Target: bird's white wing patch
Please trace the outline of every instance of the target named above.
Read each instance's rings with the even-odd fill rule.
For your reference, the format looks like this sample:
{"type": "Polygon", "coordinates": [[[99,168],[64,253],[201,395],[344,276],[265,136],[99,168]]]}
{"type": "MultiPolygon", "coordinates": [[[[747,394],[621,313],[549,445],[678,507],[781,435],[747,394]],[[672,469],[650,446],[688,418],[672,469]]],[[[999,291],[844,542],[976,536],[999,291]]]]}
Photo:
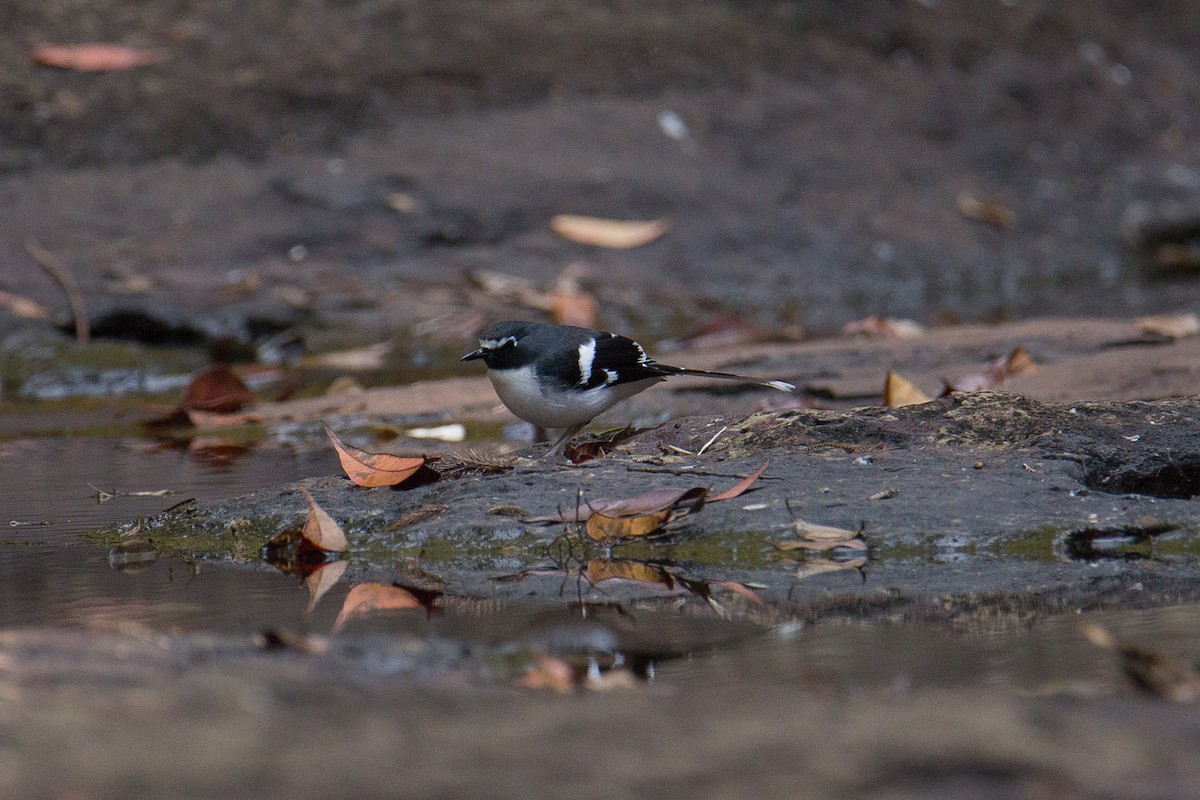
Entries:
{"type": "Polygon", "coordinates": [[[593,339],[579,346],[578,351],[578,362],[580,377],[578,384],[582,386],[586,385],[589,381],[591,377],[596,351],[596,341],[593,339]]]}

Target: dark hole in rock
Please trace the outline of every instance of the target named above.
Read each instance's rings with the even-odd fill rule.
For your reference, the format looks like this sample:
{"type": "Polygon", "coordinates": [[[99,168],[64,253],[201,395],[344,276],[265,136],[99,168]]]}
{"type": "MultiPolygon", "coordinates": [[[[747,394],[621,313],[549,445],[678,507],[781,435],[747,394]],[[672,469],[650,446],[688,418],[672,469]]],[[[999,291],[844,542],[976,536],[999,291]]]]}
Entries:
{"type": "Polygon", "coordinates": [[[1127,465],[1117,466],[1108,464],[1086,467],[1083,478],[1084,484],[1090,489],[1112,494],[1137,494],[1167,499],[1191,499],[1200,494],[1200,463],[1192,461],[1174,461],[1166,463],[1159,461],[1131,466],[1127,465]]]}
{"type": "Polygon", "coordinates": [[[142,310],[134,309],[118,309],[99,316],[90,324],[93,338],[120,340],[167,347],[185,347],[202,345],[207,339],[205,332],[185,323],[173,323],[142,310]]]}

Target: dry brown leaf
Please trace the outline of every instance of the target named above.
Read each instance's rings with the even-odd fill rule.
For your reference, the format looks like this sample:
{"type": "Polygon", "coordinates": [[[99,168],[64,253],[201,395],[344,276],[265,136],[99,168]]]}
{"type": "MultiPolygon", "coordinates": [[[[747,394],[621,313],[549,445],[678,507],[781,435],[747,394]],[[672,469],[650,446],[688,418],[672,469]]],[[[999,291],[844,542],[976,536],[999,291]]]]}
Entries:
{"type": "Polygon", "coordinates": [[[305,612],[306,614],[311,614],[320,600],[341,578],[348,567],[348,562],[340,560],[325,562],[320,564],[304,578],[304,584],[310,593],[310,599],[305,612]]]}
{"type": "Polygon", "coordinates": [[[5,309],[17,317],[28,319],[49,320],[53,318],[52,312],[45,306],[33,300],[5,291],[0,291],[0,309],[5,309]]]}
{"type": "Polygon", "coordinates": [[[933,398],[925,394],[911,382],[898,374],[893,370],[889,369],[886,377],[883,398],[883,404],[887,407],[895,408],[930,402],[933,398]]]}
{"type": "Polygon", "coordinates": [[[586,534],[595,541],[607,542],[650,535],[658,531],[674,517],[674,513],[671,509],[635,516],[611,516],[594,511],[589,517],[586,524],[586,534]]]}
{"type": "Polygon", "coordinates": [[[348,548],[348,539],[339,524],[325,511],[318,505],[307,489],[301,487],[301,491],[309,504],[309,510],[304,527],[301,533],[304,540],[318,549],[331,552],[345,552],[348,548]]]}
{"type": "Polygon", "coordinates": [[[1200,334],[1200,315],[1192,313],[1157,315],[1141,317],[1135,321],[1141,331],[1174,340],[1200,334]]]}
{"type": "Polygon", "coordinates": [[[401,587],[376,583],[362,583],[353,587],[346,596],[341,610],[331,630],[331,634],[338,634],[350,620],[381,612],[424,608],[423,604],[413,593],[401,587]]]}
{"type": "Polygon", "coordinates": [[[166,56],[161,50],[137,50],[114,44],[104,43],[63,45],[41,44],[34,49],[33,58],[36,62],[47,66],[78,71],[90,72],[121,71],[155,64],[165,60],[166,56]]]}
{"type": "Polygon", "coordinates": [[[769,465],[769,461],[765,463],[757,470],[744,478],[733,486],[720,493],[707,498],[707,502],[718,502],[730,500],[738,497],[745,493],[758,479],[765,472],[769,465]]]}
{"type": "Polygon", "coordinates": [[[1006,355],[998,358],[988,365],[983,372],[964,375],[953,381],[946,381],[944,396],[952,391],[969,392],[993,389],[1009,378],[1026,373],[1036,371],[1037,366],[1028,352],[1023,347],[1018,345],[1006,355]]]}
{"type": "Polygon", "coordinates": [[[326,432],[335,448],[343,469],[352,482],[359,486],[368,488],[399,485],[417,473],[428,461],[424,456],[408,457],[385,453],[369,453],[342,441],[328,426],[323,424],[326,432]]]}
{"type": "Polygon", "coordinates": [[[969,219],[985,223],[998,228],[1009,228],[1015,220],[1015,214],[1010,208],[996,201],[978,196],[972,193],[964,191],[959,193],[956,199],[957,208],[960,214],[969,219]]]}
{"type": "Polygon", "coordinates": [[[540,654],[535,656],[527,673],[515,682],[518,686],[529,689],[550,691],[561,694],[571,694],[575,688],[575,673],[573,667],[564,660],[548,655],[540,654]]]}
{"type": "Polygon", "coordinates": [[[195,373],[184,390],[179,407],[183,411],[198,411],[225,414],[234,412],[255,401],[255,396],[246,385],[227,365],[214,365],[195,373]]]}
{"type": "Polygon", "coordinates": [[[862,319],[849,322],[844,325],[841,332],[845,336],[856,336],[875,337],[889,339],[909,339],[916,338],[924,334],[925,330],[923,326],[911,319],[895,319],[877,315],[870,315],[862,319]]]}
{"type": "Polygon", "coordinates": [[[383,366],[393,347],[392,342],[380,342],[373,345],[347,350],[315,354],[306,356],[300,362],[300,366],[307,368],[322,368],[338,370],[352,370],[357,371],[377,369],[383,366]]]}
{"type": "Polygon", "coordinates": [[[582,518],[576,521],[583,521],[592,514],[603,514],[613,517],[650,515],[673,509],[674,507],[686,504],[688,510],[698,510],[703,504],[708,490],[702,487],[682,489],[665,487],[650,490],[634,497],[620,499],[608,498],[587,502],[584,508],[580,510],[582,518]],[[585,512],[588,517],[582,517],[585,512]]]}
{"type": "Polygon", "coordinates": [[[617,220],[570,214],[558,214],[550,220],[550,229],[562,238],[576,243],[615,249],[630,249],[648,244],[662,237],[670,227],[667,219],[644,221],[617,220]]]}

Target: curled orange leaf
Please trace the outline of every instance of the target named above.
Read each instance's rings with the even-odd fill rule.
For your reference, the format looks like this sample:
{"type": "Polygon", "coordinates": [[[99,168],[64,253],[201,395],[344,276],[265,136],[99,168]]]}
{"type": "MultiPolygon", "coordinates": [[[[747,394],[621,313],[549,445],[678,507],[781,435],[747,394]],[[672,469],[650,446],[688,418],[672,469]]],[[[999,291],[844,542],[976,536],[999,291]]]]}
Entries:
{"type": "Polygon", "coordinates": [[[301,534],[304,540],[317,549],[332,552],[345,552],[348,548],[348,539],[339,524],[323,509],[316,502],[307,489],[301,488],[301,491],[309,503],[309,510],[304,527],[301,534]]]}
{"type": "Polygon", "coordinates": [[[326,424],[325,430],[335,448],[343,469],[352,482],[359,486],[368,488],[399,485],[413,476],[428,462],[424,456],[408,457],[385,453],[373,453],[362,450],[341,440],[326,424]]]}

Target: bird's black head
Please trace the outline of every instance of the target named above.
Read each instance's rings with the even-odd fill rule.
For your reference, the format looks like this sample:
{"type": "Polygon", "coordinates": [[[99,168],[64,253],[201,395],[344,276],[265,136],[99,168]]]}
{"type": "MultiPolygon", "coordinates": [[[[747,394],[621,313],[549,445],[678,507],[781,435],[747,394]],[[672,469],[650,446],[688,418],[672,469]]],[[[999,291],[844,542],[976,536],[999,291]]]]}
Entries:
{"type": "Polygon", "coordinates": [[[468,361],[482,359],[489,369],[510,369],[523,366],[532,360],[532,355],[520,349],[520,342],[537,327],[539,323],[520,321],[507,321],[493,324],[482,332],[479,339],[480,348],[463,356],[460,361],[468,361]]]}

